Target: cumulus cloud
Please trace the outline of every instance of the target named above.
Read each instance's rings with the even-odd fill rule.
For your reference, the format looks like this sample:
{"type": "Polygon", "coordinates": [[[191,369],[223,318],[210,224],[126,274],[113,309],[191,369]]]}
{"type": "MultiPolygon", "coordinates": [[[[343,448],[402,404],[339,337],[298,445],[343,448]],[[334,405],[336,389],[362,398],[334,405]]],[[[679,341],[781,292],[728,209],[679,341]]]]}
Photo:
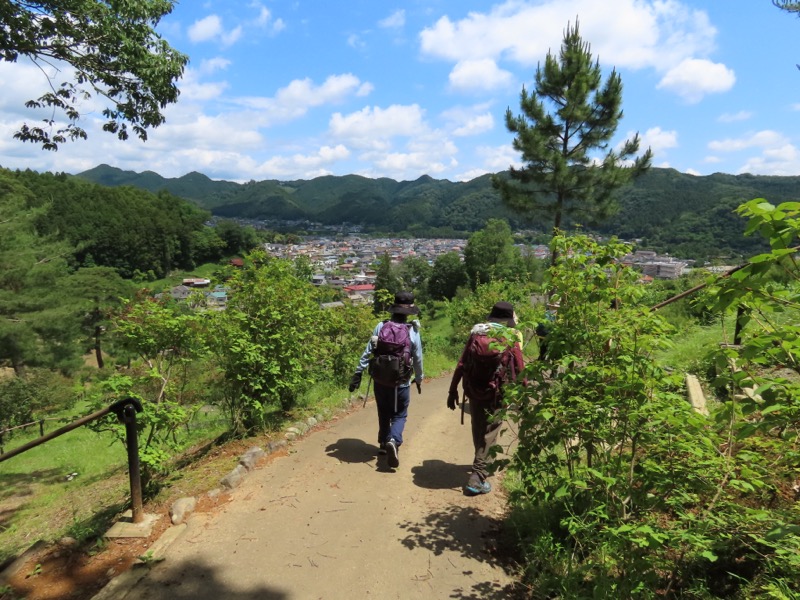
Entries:
{"type": "Polygon", "coordinates": [[[494,117],[491,111],[488,103],[467,107],[454,107],[443,112],[441,116],[446,124],[447,128],[454,136],[459,137],[474,136],[494,129],[494,117]]]}
{"type": "Polygon", "coordinates": [[[342,102],[352,95],[362,97],[370,93],[372,85],[351,74],[330,75],[322,84],[317,85],[309,78],[294,80],[285,87],[278,90],[274,97],[249,97],[236,99],[235,103],[258,112],[252,117],[262,126],[285,122],[305,115],[310,108],[342,102]]]}
{"type": "Polygon", "coordinates": [[[265,178],[311,178],[331,173],[328,167],[339,161],[347,159],[350,155],[350,150],[345,146],[341,144],[334,146],[323,146],[314,152],[307,154],[297,153],[290,156],[275,156],[258,165],[257,172],[265,178]]]}
{"type": "Polygon", "coordinates": [[[383,28],[390,28],[394,29],[403,27],[405,23],[405,10],[400,9],[396,11],[386,18],[378,22],[379,26],[383,28]]]}
{"type": "MultiPolygon", "coordinates": [[[[674,130],[666,131],[657,126],[649,129],[643,134],[640,135],[640,149],[644,150],[649,147],[656,157],[661,152],[678,146],[678,133],[674,130]]],[[[634,134],[630,134],[627,138],[631,139],[634,134]]]]}
{"type": "Polygon", "coordinates": [[[764,149],[761,155],[749,159],[738,169],[738,173],[757,173],[766,175],[789,176],[795,176],[800,170],[800,152],[797,147],[789,143],[764,149]]]}
{"type": "Polygon", "coordinates": [[[774,148],[783,146],[789,142],[783,134],[770,130],[764,130],[739,138],[731,138],[713,141],[708,144],[709,149],[716,152],[729,152],[740,151],[755,147],[766,148],[774,148]]]}
{"type": "Polygon", "coordinates": [[[732,88],[736,80],[734,72],[724,65],[704,59],[686,59],[668,71],[656,87],[660,89],[666,89],[675,93],[691,103],[699,102],[706,94],[726,92],[732,88]]]}
{"type": "Polygon", "coordinates": [[[524,165],[519,154],[511,145],[493,146],[484,146],[477,148],[476,152],[482,160],[482,164],[487,168],[486,172],[492,173],[507,170],[509,167],[522,168],[524,165]]]}
{"type": "Polygon", "coordinates": [[[558,53],[567,23],[575,23],[576,15],[580,15],[580,28],[583,38],[591,41],[593,55],[605,64],[636,69],[649,68],[663,75],[662,87],[694,100],[708,93],[726,91],[733,83],[732,72],[723,65],[716,65],[707,58],[714,49],[716,30],[711,24],[707,14],[676,0],[617,0],[612,11],[608,6],[595,0],[550,0],[534,3],[508,0],[485,12],[474,11],[458,21],[445,16],[421,32],[419,37],[421,53],[430,58],[454,63],[451,82],[470,81],[459,73],[464,64],[492,61],[495,65],[511,60],[518,65],[535,67],[547,52],[558,53]],[[697,78],[702,74],[713,78],[710,84],[705,84],[697,78]],[[692,78],[680,74],[687,68],[692,69],[692,78]]]}
{"type": "Polygon", "coordinates": [[[346,115],[336,112],[332,116],[329,123],[329,134],[337,139],[343,139],[360,148],[386,148],[388,139],[397,136],[406,136],[427,131],[428,127],[424,120],[424,112],[418,104],[411,105],[392,105],[385,109],[378,107],[365,107],[359,111],[346,115]]]}
{"type": "Polygon", "coordinates": [[[195,43],[217,41],[226,46],[232,45],[240,39],[243,31],[241,26],[237,26],[231,30],[226,31],[223,26],[222,20],[217,14],[213,14],[194,22],[188,29],[188,35],[190,40],[195,43]]]}
{"type": "Polygon", "coordinates": [[[800,171],[800,153],[797,148],[784,134],[771,130],[762,130],[745,136],[713,141],[708,144],[709,149],[718,153],[745,152],[755,150],[760,153],[746,159],[741,167],[736,170],[737,173],[753,173],[784,176],[795,175],[800,171]]]}
{"type": "Polygon", "coordinates": [[[513,75],[509,72],[499,68],[495,61],[488,59],[468,60],[458,62],[449,75],[449,81],[451,88],[461,91],[495,91],[499,88],[509,87],[514,81],[513,75]]]}
{"type": "Polygon", "coordinates": [[[211,40],[218,36],[222,31],[222,22],[219,16],[215,15],[210,15],[197,21],[190,26],[188,30],[189,39],[193,42],[197,43],[211,40]]]}

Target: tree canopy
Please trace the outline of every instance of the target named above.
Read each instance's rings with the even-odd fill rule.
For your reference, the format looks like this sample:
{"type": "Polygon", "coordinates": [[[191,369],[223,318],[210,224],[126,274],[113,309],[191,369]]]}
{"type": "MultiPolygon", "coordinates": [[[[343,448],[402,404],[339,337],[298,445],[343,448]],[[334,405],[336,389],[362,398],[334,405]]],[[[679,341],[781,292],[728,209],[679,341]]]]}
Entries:
{"type": "Polygon", "coordinates": [[[13,137],[40,145],[43,149],[56,150],[65,141],[88,137],[85,130],[79,123],[86,100],[93,97],[103,97],[104,131],[116,134],[119,139],[128,139],[130,129],[142,140],[147,139],[147,130],[164,122],[162,111],[168,104],[176,102],[179,94],[176,81],[183,73],[188,57],[174,49],[154,31],[163,16],[172,12],[173,0],[32,0],[26,1],[0,0],[0,58],[10,63],[26,58],[42,71],[48,90],[37,98],[26,101],[26,108],[52,110],[38,125],[23,124],[13,137]]]}
{"type": "Polygon", "coordinates": [[[584,224],[594,225],[614,212],[613,191],[648,169],[652,153],[648,150],[640,157],[634,158],[639,149],[639,134],[624,143],[618,152],[607,149],[621,119],[622,85],[620,76],[613,70],[603,84],[599,62],[593,61],[589,44],[582,39],[577,21],[573,28],[568,24],[558,58],[548,52],[544,65],[536,69],[534,91],[530,94],[523,86],[520,103],[522,114],[516,117],[509,108],[506,113],[506,127],[516,135],[512,147],[521,153],[525,166],[520,169],[512,167],[507,177],[495,176],[493,182],[507,204],[524,213],[543,213],[553,216],[553,230],[561,229],[567,216],[585,219],[584,224]]]}

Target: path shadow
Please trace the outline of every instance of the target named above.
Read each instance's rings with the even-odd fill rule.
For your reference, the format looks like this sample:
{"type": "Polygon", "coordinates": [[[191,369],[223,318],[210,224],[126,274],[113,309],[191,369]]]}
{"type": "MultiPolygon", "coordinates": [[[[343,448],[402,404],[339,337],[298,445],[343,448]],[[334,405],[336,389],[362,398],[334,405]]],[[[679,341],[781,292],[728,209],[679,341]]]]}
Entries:
{"type": "MultiPolygon", "coordinates": [[[[446,551],[455,552],[470,560],[476,560],[500,569],[513,576],[514,563],[498,550],[498,540],[501,536],[501,520],[489,517],[475,507],[454,506],[449,509],[431,513],[420,522],[408,521],[400,524],[400,528],[406,531],[406,537],[400,541],[409,550],[424,548],[439,556],[446,551]]],[[[463,600],[489,599],[494,600],[511,600],[524,597],[523,592],[512,585],[502,585],[497,582],[469,582],[470,572],[465,572],[465,587],[456,591],[448,597],[463,600]]]]}
{"type": "Polygon", "coordinates": [[[350,463],[366,463],[372,461],[378,453],[378,449],[375,445],[367,443],[359,439],[344,438],[339,440],[334,443],[327,446],[325,450],[327,455],[340,461],[350,463]]]}
{"type": "MultiPolygon", "coordinates": [[[[154,600],[288,600],[289,593],[258,582],[258,574],[253,577],[253,584],[247,590],[235,589],[227,582],[223,572],[219,567],[200,562],[173,564],[166,561],[154,565],[140,582],[124,597],[129,598],[146,598],[154,600]]],[[[76,590],[86,587],[86,582],[78,579],[70,581],[76,590]]],[[[139,565],[132,568],[146,570],[147,566],[139,565]]],[[[35,578],[31,578],[31,588],[36,587],[35,578]]],[[[21,589],[16,592],[30,593],[32,590],[21,589]]],[[[123,586],[119,593],[126,591],[123,586]]],[[[66,572],[65,577],[69,578],[70,574],[66,572]]]]}
{"type": "Polygon", "coordinates": [[[457,465],[439,460],[424,460],[421,466],[412,467],[413,482],[416,486],[428,489],[438,490],[441,489],[452,489],[462,487],[466,482],[471,469],[471,465],[457,465]]]}

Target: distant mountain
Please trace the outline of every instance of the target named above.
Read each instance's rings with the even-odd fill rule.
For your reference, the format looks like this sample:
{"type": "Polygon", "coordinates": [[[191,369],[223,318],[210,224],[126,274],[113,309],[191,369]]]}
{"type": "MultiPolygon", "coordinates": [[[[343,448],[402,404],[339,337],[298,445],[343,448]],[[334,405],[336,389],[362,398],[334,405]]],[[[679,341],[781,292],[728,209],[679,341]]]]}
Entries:
{"type": "MultiPolygon", "coordinates": [[[[491,175],[486,175],[467,182],[454,182],[423,176],[416,180],[399,182],[387,178],[371,179],[355,175],[318,177],[310,180],[282,181],[275,180],[253,181],[244,184],[212,180],[196,171],[176,179],[166,179],[153,172],[136,173],[102,165],[77,176],[108,186],[130,185],[154,192],[164,190],[193,202],[219,216],[266,220],[308,220],[329,224],[350,223],[362,225],[366,230],[421,235],[463,234],[481,229],[489,218],[506,218],[514,228],[549,231],[549,218],[526,219],[505,207],[491,184],[491,175]]],[[[800,177],[788,177],[715,174],[707,176],[693,176],[670,169],[654,168],[617,193],[620,210],[614,217],[593,230],[599,233],[643,241],[641,245],[685,257],[699,258],[753,253],[759,246],[758,240],[743,238],[744,220],[734,213],[735,207],[748,200],[762,196],[774,204],[800,198],[800,177]]]]}
{"type": "Polygon", "coordinates": [[[152,171],[145,171],[141,173],[126,171],[104,164],[102,164],[87,171],[78,174],[77,176],[101,185],[112,187],[122,186],[126,185],[143,189],[155,193],[163,190],[188,200],[204,208],[209,208],[227,195],[237,190],[242,186],[234,182],[216,181],[198,172],[193,172],[178,178],[165,178],[152,171]]]}

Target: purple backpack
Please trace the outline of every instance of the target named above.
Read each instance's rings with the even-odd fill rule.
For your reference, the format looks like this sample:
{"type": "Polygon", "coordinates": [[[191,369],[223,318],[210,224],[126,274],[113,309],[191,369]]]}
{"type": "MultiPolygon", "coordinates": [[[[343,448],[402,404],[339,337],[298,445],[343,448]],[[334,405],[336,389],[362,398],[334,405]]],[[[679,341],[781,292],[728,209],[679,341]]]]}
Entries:
{"type": "Polygon", "coordinates": [[[376,383],[386,386],[395,387],[409,381],[412,371],[410,328],[411,324],[395,322],[388,320],[383,322],[373,353],[373,357],[370,363],[369,373],[376,383]]]}

